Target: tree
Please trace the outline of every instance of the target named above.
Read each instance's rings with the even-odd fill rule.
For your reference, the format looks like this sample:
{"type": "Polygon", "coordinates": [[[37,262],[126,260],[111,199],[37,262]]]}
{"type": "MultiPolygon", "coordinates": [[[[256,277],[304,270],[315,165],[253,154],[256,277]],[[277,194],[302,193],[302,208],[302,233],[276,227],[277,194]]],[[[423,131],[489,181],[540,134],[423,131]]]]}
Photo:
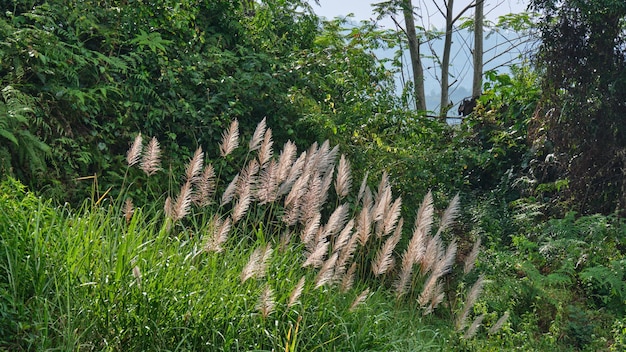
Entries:
{"type": "Polygon", "coordinates": [[[416,33],[414,18],[413,6],[411,0],[403,0],[402,6],[406,29],[405,30],[408,41],[413,75],[413,81],[415,92],[415,97],[416,109],[419,111],[426,111],[426,105],[424,87],[424,74],[421,61],[420,46],[420,41],[416,33]]]}
{"type": "Polygon", "coordinates": [[[558,181],[569,185],[568,190],[556,195],[561,200],[573,200],[570,206],[583,213],[610,213],[618,209],[623,213],[626,208],[626,128],[624,124],[626,113],[626,2],[619,0],[600,0],[594,1],[572,0],[532,0],[531,6],[542,13],[540,25],[542,43],[537,58],[542,73],[543,109],[537,115],[536,141],[543,147],[537,158],[537,167],[535,174],[541,183],[553,183],[558,181]]]}
{"type": "Polygon", "coordinates": [[[475,8],[474,29],[474,38],[473,61],[473,73],[472,96],[477,97],[481,95],[483,78],[483,35],[484,27],[483,23],[484,11],[484,0],[478,0],[475,8]]]}

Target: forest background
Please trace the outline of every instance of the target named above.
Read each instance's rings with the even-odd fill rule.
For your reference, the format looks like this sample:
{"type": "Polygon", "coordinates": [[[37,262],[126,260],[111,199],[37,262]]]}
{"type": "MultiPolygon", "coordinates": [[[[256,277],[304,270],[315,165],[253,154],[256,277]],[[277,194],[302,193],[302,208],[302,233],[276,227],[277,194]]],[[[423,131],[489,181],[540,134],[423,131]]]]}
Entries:
{"type": "MultiPolygon", "coordinates": [[[[0,348],[10,350],[356,350],[444,350],[623,350],[626,345],[626,288],[625,279],[626,139],[623,120],[626,112],[626,3],[620,0],[531,0],[528,12],[504,16],[487,26],[490,31],[509,30],[539,39],[519,65],[481,72],[480,95],[472,112],[456,125],[446,123],[447,105],[435,111],[418,110],[420,80],[405,69],[404,53],[411,44],[410,28],[383,29],[368,21],[355,24],[346,19],[321,20],[308,2],[299,0],[234,1],[64,1],[0,0],[0,175],[0,348]],[[352,180],[363,180],[357,193],[349,192],[352,180]],[[282,161],[294,162],[289,171],[277,171],[282,161]],[[381,50],[397,53],[387,59],[374,54],[381,50]]],[[[420,10],[404,0],[379,2],[376,8],[381,17],[419,16],[420,10]]],[[[416,27],[418,48],[451,32],[416,27]]],[[[446,66],[445,54],[434,49],[416,57],[446,66]]],[[[452,28],[476,29],[476,18],[459,16],[452,28]]],[[[441,71],[442,93],[448,91],[451,74],[441,71]]]]}

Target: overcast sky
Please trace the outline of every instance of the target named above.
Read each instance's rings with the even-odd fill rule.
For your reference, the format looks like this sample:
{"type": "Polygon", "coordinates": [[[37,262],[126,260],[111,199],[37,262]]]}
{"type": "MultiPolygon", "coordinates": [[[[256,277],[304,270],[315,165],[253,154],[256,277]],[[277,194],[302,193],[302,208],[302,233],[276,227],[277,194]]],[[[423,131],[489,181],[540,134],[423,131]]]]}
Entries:
{"type": "MultiPolygon", "coordinates": [[[[320,6],[311,1],[314,10],[318,15],[326,17],[330,19],[339,16],[344,16],[352,13],[357,21],[364,20],[375,19],[376,15],[372,13],[372,3],[381,2],[383,0],[319,0],[320,6]]],[[[443,9],[443,0],[413,0],[412,3],[417,8],[416,13],[422,18],[416,18],[416,25],[426,28],[435,28],[442,29],[445,25],[445,18],[438,10],[436,4],[443,9]]],[[[510,13],[519,13],[525,11],[529,0],[485,0],[485,15],[488,20],[495,21],[499,16],[510,13]]],[[[469,4],[473,2],[469,0],[457,0],[454,5],[454,10],[455,16],[469,4]]],[[[394,24],[389,18],[380,22],[383,27],[392,28],[394,24]]],[[[468,17],[472,15],[474,11],[470,10],[463,15],[468,17]]]]}

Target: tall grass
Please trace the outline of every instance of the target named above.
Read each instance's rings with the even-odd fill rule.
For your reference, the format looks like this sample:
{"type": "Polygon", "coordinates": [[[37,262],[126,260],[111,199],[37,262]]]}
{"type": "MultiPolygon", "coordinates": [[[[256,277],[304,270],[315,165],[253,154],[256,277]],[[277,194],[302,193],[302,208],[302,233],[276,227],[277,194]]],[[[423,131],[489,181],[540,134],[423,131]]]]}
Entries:
{"type": "MultiPolygon", "coordinates": [[[[201,147],[190,157],[178,191],[167,197],[156,198],[142,208],[133,208],[133,201],[123,193],[118,199],[98,199],[75,211],[54,207],[27,192],[15,180],[2,184],[0,209],[1,269],[4,275],[0,287],[3,310],[0,346],[14,349],[113,350],[354,350],[391,350],[433,346],[439,332],[399,329],[398,325],[421,320],[420,315],[431,315],[445,299],[456,300],[456,292],[445,290],[444,279],[472,269],[480,245],[476,245],[465,264],[457,260],[457,245],[454,239],[445,244],[443,233],[453,222],[460,207],[457,196],[440,218],[437,231],[431,231],[436,218],[431,194],[426,196],[409,237],[403,242],[403,220],[400,216],[401,198],[394,198],[388,178],[385,174],[373,191],[365,178],[355,198],[351,196],[352,180],[349,162],[326,142],[298,154],[294,144],[288,142],[278,154],[273,152],[272,132],[261,121],[248,145],[248,153],[238,174],[229,181],[219,179],[222,171],[205,162],[201,147]]],[[[128,168],[138,167],[145,172],[146,183],[159,169],[160,149],[155,138],[144,148],[139,134],[127,154],[128,168]]],[[[224,134],[219,150],[223,158],[247,144],[240,143],[236,120],[224,134]]],[[[457,326],[463,329],[479,290],[472,290],[466,304],[447,305],[457,307],[457,326]]]]}

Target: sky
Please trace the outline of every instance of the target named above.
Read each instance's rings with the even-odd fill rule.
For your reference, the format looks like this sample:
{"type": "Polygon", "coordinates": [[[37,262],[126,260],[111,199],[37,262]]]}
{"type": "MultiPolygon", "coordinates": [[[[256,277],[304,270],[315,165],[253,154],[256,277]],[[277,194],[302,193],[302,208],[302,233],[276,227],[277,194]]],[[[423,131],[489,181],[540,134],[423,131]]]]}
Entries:
{"type": "MultiPolygon", "coordinates": [[[[372,3],[381,2],[383,0],[319,0],[320,6],[311,1],[314,10],[318,15],[326,17],[330,19],[339,16],[345,16],[352,13],[357,21],[364,20],[375,19],[376,15],[372,13],[372,3]]],[[[416,25],[426,28],[435,28],[440,29],[445,26],[445,18],[438,10],[436,4],[443,9],[443,0],[413,0],[412,2],[420,18],[416,18],[416,25]]],[[[489,20],[495,21],[499,16],[510,13],[519,13],[525,11],[528,4],[529,0],[485,0],[485,17],[489,20]]],[[[474,1],[468,0],[457,0],[454,5],[455,15],[474,1]]],[[[387,28],[393,28],[393,22],[389,19],[381,21],[379,24],[387,28]]],[[[468,10],[464,16],[471,16],[474,11],[468,10]]]]}
{"type": "MultiPolygon", "coordinates": [[[[472,63],[470,51],[463,44],[472,41],[470,32],[464,32],[453,39],[453,55],[450,68],[453,82],[449,91],[450,97],[455,106],[465,97],[471,95],[472,63]]],[[[353,13],[355,21],[371,20],[376,21],[376,15],[372,10],[372,3],[380,2],[384,0],[319,0],[319,6],[313,1],[309,1],[316,14],[331,19],[335,17],[343,17],[353,13]]],[[[443,8],[444,0],[411,0],[416,9],[416,26],[431,29],[443,29],[445,25],[445,18],[439,11],[437,6],[443,8]]],[[[530,0],[485,0],[485,17],[487,21],[496,22],[498,17],[510,13],[520,13],[525,11],[530,0]]],[[[434,111],[439,109],[440,86],[438,65],[425,59],[422,63],[425,67],[425,90],[428,109],[434,111]]],[[[485,48],[496,47],[500,48],[499,44],[506,43],[510,38],[496,35],[486,39],[485,48]]],[[[455,16],[473,1],[469,0],[456,0],[454,4],[454,12],[455,16]]],[[[379,26],[389,29],[397,29],[393,21],[388,17],[376,22],[379,26]]],[[[463,13],[462,17],[473,17],[473,8],[463,13]]],[[[485,64],[485,71],[501,63],[496,61],[491,64],[485,64]]],[[[403,26],[403,19],[400,14],[396,20],[403,26]]],[[[498,72],[507,72],[507,68],[499,68],[498,72]]],[[[421,49],[428,54],[428,46],[421,49]]],[[[503,56],[501,61],[506,61],[507,56],[503,56]]],[[[497,54],[497,51],[488,51],[492,54],[497,54]]],[[[437,46],[435,50],[442,51],[437,46]]],[[[506,50],[507,45],[501,47],[506,50]]],[[[516,57],[513,53],[509,57],[516,57]]]]}

